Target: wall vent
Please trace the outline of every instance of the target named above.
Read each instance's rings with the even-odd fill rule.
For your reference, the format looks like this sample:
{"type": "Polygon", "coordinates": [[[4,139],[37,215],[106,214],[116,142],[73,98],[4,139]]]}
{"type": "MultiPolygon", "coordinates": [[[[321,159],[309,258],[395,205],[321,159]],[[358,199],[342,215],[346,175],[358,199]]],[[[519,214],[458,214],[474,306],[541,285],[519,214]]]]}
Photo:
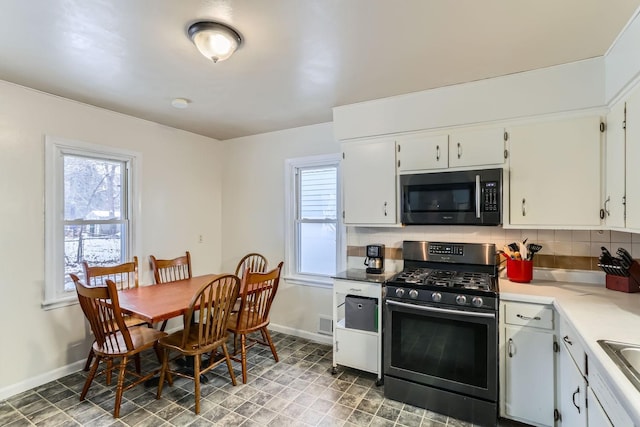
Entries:
{"type": "Polygon", "coordinates": [[[331,336],[333,335],[333,320],[331,316],[321,315],[319,315],[318,332],[319,334],[331,336]]]}

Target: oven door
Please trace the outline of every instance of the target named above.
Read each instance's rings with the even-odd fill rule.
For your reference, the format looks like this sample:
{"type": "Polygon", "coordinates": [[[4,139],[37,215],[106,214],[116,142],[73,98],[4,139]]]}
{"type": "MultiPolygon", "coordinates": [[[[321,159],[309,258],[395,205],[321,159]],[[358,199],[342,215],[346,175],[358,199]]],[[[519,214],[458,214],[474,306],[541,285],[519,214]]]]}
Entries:
{"type": "Polygon", "coordinates": [[[387,299],[385,305],[384,356],[384,374],[417,383],[494,402],[497,402],[498,358],[497,313],[451,309],[419,304],[413,304],[387,299]]]}

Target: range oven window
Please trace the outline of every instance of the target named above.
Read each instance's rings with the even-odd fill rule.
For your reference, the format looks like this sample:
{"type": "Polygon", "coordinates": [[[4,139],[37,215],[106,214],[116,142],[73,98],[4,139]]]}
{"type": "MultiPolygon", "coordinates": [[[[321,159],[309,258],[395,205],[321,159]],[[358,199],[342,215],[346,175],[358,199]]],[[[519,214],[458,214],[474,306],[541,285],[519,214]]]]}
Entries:
{"type": "Polygon", "coordinates": [[[470,212],[475,210],[475,185],[460,183],[461,184],[433,185],[414,185],[408,186],[405,195],[405,203],[407,203],[407,208],[412,212],[470,212]]]}
{"type": "Polygon", "coordinates": [[[442,379],[485,389],[488,387],[488,374],[487,370],[489,350],[489,328],[486,324],[455,319],[448,319],[395,311],[392,316],[391,366],[398,368],[442,379]]]}

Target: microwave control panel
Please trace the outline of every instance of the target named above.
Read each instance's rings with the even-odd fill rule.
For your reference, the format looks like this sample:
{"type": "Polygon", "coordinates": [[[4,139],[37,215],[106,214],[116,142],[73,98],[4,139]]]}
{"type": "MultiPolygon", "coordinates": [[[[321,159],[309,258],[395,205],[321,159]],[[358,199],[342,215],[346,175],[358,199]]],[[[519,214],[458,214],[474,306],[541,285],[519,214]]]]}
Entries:
{"type": "Polygon", "coordinates": [[[499,183],[496,181],[488,181],[482,183],[483,210],[483,211],[488,212],[497,212],[499,209],[499,183]]]}

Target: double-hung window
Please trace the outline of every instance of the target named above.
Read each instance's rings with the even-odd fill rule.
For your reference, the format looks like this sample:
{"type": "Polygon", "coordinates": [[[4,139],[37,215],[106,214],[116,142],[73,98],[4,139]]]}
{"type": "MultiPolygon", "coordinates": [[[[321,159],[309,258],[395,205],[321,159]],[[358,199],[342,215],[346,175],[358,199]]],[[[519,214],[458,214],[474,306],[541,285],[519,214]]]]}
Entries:
{"type": "Polygon", "coordinates": [[[109,147],[98,146],[47,136],[45,140],[45,177],[46,224],[45,237],[45,298],[43,305],[46,309],[77,302],[74,285],[68,274],[72,273],[84,280],[82,262],[85,261],[92,265],[113,265],[123,263],[132,257],[134,250],[133,208],[136,204],[133,198],[134,194],[135,169],[139,164],[139,154],[109,147]]]}
{"type": "Polygon", "coordinates": [[[339,164],[340,160],[338,155],[329,155],[290,159],[286,161],[287,181],[287,268],[287,277],[291,280],[307,284],[331,285],[331,276],[341,269],[344,256],[344,249],[342,244],[343,228],[339,219],[340,206],[339,181],[339,164]]]}

